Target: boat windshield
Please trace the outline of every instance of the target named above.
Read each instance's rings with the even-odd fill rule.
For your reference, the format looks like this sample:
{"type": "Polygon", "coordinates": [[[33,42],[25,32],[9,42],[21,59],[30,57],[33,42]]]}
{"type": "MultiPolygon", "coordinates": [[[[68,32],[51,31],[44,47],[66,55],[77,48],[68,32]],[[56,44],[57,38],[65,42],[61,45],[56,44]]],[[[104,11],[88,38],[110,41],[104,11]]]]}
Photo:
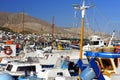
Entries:
{"type": "Polygon", "coordinates": [[[42,68],[53,68],[55,66],[53,65],[42,65],[41,64],[42,68]]]}
{"type": "Polygon", "coordinates": [[[99,41],[92,41],[91,40],[90,45],[99,45],[99,41]]]}
{"type": "Polygon", "coordinates": [[[9,64],[6,69],[6,70],[11,71],[11,70],[13,66],[14,65],[11,65],[9,64]]]}
{"type": "Polygon", "coordinates": [[[36,71],[36,67],[34,66],[19,66],[17,69],[17,71],[36,71]]]}
{"type": "Polygon", "coordinates": [[[113,67],[110,59],[101,59],[104,69],[109,70],[113,70],[113,67]]]}

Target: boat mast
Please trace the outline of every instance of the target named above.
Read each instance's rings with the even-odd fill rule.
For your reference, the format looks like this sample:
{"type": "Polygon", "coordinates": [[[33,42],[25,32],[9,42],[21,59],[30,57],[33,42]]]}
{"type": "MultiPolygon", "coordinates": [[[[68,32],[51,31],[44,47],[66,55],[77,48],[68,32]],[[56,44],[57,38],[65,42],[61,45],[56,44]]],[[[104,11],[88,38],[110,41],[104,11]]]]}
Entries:
{"type": "Polygon", "coordinates": [[[24,10],[23,8],[22,19],[22,29],[23,39],[24,41],[24,10]]]}
{"type": "Polygon", "coordinates": [[[54,44],[54,15],[52,18],[52,41],[51,46],[53,50],[54,44]]]}
{"type": "Polygon", "coordinates": [[[83,49],[83,45],[84,33],[84,20],[86,8],[85,7],[85,2],[84,0],[81,8],[80,8],[82,12],[82,20],[80,32],[81,32],[80,37],[80,59],[82,59],[83,49]]]}
{"type": "MultiPolygon", "coordinates": [[[[91,7],[92,6],[85,6],[85,0],[83,0],[82,5],[80,8],[78,4],[75,4],[73,5],[75,10],[81,10],[82,21],[81,26],[80,33],[81,31],[80,36],[80,59],[82,59],[83,51],[83,46],[84,32],[84,23],[85,13],[87,9],[91,7]]],[[[79,75],[81,71],[80,70],[79,68],[79,75]]],[[[79,76],[78,78],[80,80],[81,80],[79,76]]]]}
{"type": "Polygon", "coordinates": [[[75,4],[73,5],[75,10],[81,10],[82,21],[81,26],[80,33],[81,31],[80,36],[80,59],[82,59],[82,53],[83,49],[82,51],[83,46],[83,42],[84,34],[84,23],[85,13],[87,9],[91,7],[92,6],[85,6],[85,0],[83,0],[82,5],[80,8],[78,4],[75,4]]]}
{"type": "Polygon", "coordinates": [[[52,44],[54,40],[54,15],[52,18],[52,44]]]}

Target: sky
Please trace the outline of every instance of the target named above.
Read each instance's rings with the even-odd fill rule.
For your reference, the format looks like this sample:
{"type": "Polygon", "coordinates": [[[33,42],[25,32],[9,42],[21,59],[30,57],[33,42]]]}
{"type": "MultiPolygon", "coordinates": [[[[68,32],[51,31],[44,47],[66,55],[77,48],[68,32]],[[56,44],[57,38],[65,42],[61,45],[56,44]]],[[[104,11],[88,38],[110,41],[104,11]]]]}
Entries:
{"type": "MultiPolygon", "coordinates": [[[[81,17],[81,12],[79,11],[77,11],[76,17],[75,15],[75,11],[72,5],[73,4],[81,4],[81,1],[83,0],[0,0],[0,12],[5,12],[18,13],[23,11],[24,8],[24,12],[29,15],[46,21],[50,23],[52,23],[52,16],[56,17],[55,18],[55,24],[56,26],[69,27],[80,27],[81,17]]],[[[96,4],[95,9],[88,9],[86,13],[86,26],[87,26],[95,30],[112,31],[114,29],[118,31],[120,31],[120,26],[119,28],[120,22],[120,0],[86,0],[87,2],[87,4],[96,4]],[[95,17],[97,18],[92,18],[95,17]]]]}

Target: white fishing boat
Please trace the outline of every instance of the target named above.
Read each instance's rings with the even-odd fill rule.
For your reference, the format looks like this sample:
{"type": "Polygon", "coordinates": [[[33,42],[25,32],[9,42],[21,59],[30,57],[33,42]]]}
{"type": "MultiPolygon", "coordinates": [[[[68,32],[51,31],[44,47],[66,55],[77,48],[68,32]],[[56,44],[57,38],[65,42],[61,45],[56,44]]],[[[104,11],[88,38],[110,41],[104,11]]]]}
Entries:
{"type": "Polygon", "coordinates": [[[27,59],[29,60],[23,61],[18,60],[8,63],[4,70],[4,72],[10,74],[11,75],[16,79],[21,76],[30,76],[32,72],[33,73],[36,74],[44,70],[48,69],[48,70],[52,68],[54,68],[54,64],[50,63],[49,64],[47,63],[42,63],[41,65],[37,58],[36,59],[34,58],[35,59],[29,58],[27,59]]]}
{"type": "Polygon", "coordinates": [[[33,71],[34,72],[39,72],[41,69],[41,67],[39,63],[34,63],[36,62],[32,63],[34,62],[10,62],[12,63],[8,63],[6,67],[4,72],[6,72],[10,74],[11,75],[16,77],[21,76],[25,74],[25,71],[30,72],[27,74],[31,74],[29,73],[33,71]]]}
{"type": "Polygon", "coordinates": [[[105,41],[104,43],[104,39],[103,41],[99,36],[91,36],[90,41],[88,44],[88,45],[83,46],[83,51],[92,51],[92,49],[101,48],[106,46],[105,41]]]}

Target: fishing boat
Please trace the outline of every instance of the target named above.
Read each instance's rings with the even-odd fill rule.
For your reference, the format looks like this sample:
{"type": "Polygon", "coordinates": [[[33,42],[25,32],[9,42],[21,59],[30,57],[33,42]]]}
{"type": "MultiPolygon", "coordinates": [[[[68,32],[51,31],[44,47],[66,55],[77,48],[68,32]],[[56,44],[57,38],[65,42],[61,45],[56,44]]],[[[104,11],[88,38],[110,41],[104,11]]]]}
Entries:
{"type": "Polygon", "coordinates": [[[40,64],[36,58],[36,62],[34,58],[34,60],[33,62],[31,58],[27,61],[21,61],[19,60],[18,62],[18,60],[8,63],[4,71],[5,72],[10,74],[11,75],[16,79],[19,77],[27,76],[25,77],[31,76],[31,73],[35,73],[33,74],[41,72],[43,69],[46,69],[44,70],[54,68],[54,65],[51,63],[52,64],[48,63],[50,64],[44,63],[45,64],[40,64]]]}
{"type": "Polygon", "coordinates": [[[104,41],[105,40],[103,40],[98,36],[91,36],[90,41],[87,45],[83,46],[83,51],[92,51],[93,49],[105,47],[106,45],[104,41]]]}

